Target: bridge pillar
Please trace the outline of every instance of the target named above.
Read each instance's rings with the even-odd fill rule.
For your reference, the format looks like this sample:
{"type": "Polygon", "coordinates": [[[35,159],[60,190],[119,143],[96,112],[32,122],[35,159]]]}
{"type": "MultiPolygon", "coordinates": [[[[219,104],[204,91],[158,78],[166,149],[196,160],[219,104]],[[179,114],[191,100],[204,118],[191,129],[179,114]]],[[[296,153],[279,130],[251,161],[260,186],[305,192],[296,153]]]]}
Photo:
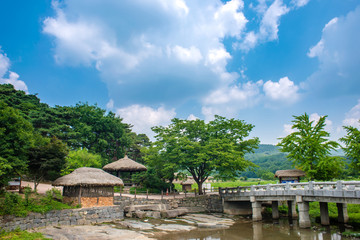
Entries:
{"type": "Polygon", "coordinates": [[[330,225],[330,222],[328,208],[328,203],[326,202],[320,202],[320,210],[321,224],[324,225],[330,225]]]}
{"type": "Polygon", "coordinates": [[[278,201],[272,201],[272,218],[275,219],[279,219],[279,212],[278,205],[278,201]]]}
{"type": "Polygon", "coordinates": [[[299,227],[302,228],[309,228],[311,227],[311,223],[309,213],[309,202],[303,200],[302,196],[296,196],[296,201],[298,205],[299,215],[299,227]]]}
{"type": "Polygon", "coordinates": [[[252,217],[253,221],[260,221],[262,220],[262,216],[261,211],[262,210],[261,206],[261,202],[257,201],[253,201],[255,202],[252,202],[252,217]]]}
{"type": "Polygon", "coordinates": [[[337,203],[338,215],[338,222],[341,223],[347,223],[349,219],[347,209],[347,204],[343,203],[337,203]]]}
{"type": "Polygon", "coordinates": [[[298,217],[298,215],[296,209],[296,201],[287,201],[288,207],[288,214],[289,218],[293,218],[293,219],[298,217]]]}

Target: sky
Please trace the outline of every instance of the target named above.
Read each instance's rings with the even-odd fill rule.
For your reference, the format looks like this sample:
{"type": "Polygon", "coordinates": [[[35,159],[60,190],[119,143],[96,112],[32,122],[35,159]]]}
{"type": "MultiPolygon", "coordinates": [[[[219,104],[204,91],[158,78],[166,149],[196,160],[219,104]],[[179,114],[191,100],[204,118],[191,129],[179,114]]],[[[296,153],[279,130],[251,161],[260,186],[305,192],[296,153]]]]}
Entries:
{"type": "Polygon", "coordinates": [[[213,0],[69,0],[50,1],[6,0],[0,2],[0,83],[11,83],[19,90],[38,95],[41,101],[53,106],[75,105],[80,102],[87,102],[116,113],[124,122],[132,124],[135,132],[153,136],[151,126],[168,125],[172,118],[212,120],[216,115],[243,120],[255,126],[249,137],[259,137],[262,144],[276,144],[280,138],[290,134],[293,117],[306,113],[316,122],[319,117],[327,115],[326,129],[331,135],[331,139],[337,140],[345,134],[343,126],[348,125],[359,127],[360,109],[360,0],[233,0],[229,1],[213,0]]]}

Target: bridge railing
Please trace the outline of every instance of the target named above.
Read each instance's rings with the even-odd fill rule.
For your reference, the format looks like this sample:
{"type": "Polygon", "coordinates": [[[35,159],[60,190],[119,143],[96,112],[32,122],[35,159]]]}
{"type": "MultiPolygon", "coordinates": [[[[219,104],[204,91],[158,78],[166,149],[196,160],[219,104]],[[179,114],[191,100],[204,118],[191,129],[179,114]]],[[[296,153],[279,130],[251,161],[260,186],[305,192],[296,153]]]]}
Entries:
{"type": "Polygon", "coordinates": [[[275,184],[259,185],[255,185],[243,187],[223,188],[219,188],[219,194],[222,195],[248,195],[254,195],[250,193],[261,192],[273,192],[278,191],[301,190],[305,191],[309,190],[313,190],[336,191],[360,191],[360,181],[348,181],[326,182],[315,182],[312,181],[304,183],[291,183],[275,184]]]}

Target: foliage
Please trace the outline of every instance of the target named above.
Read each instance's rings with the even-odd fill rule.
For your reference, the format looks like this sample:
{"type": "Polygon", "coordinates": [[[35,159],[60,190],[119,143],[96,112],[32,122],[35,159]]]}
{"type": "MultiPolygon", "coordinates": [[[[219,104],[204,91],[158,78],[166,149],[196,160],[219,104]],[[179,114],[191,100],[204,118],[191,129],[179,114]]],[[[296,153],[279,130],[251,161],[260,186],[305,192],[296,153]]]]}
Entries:
{"type": "Polygon", "coordinates": [[[130,146],[127,151],[127,154],[129,158],[137,162],[144,164],[145,163],[144,156],[145,158],[145,154],[142,150],[142,148],[151,146],[150,145],[150,141],[148,137],[144,134],[137,134],[133,132],[132,131],[129,135],[131,142],[130,146]]]}
{"type": "Polygon", "coordinates": [[[344,150],[346,157],[350,159],[351,163],[351,167],[357,170],[357,172],[360,168],[360,130],[354,127],[350,126],[346,126],[343,128],[347,131],[346,136],[340,139],[345,145],[345,147],[341,148],[344,150]]]}
{"type": "Polygon", "coordinates": [[[157,172],[153,169],[148,169],[148,171],[138,173],[133,175],[132,178],[132,182],[136,183],[136,185],[143,187],[141,188],[149,189],[149,191],[153,193],[158,193],[162,191],[160,190],[166,191],[166,189],[170,189],[170,187],[173,187],[171,183],[167,182],[166,182],[158,176],[157,172]]]}
{"type": "Polygon", "coordinates": [[[101,156],[102,155],[90,153],[87,149],[79,149],[75,151],[70,151],[68,155],[65,160],[65,167],[61,172],[62,176],[68,174],[72,172],[76,169],[82,167],[88,167],[101,168],[104,161],[101,156]]]}
{"type": "Polygon", "coordinates": [[[4,231],[0,232],[0,239],[4,239],[21,240],[50,240],[49,238],[45,238],[42,233],[38,232],[31,232],[23,231],[19,229],[16,229],[16,230],[9,232],[4,231]]]}
{"type": "Polygon", "coordinates": [[[36,193],[32,193],[30,189],[25,190],[25,195],[23,199],[19,194],[6,192],[3,198],[0,199],[0,215],[5,215],[26,216],[30,212],[45,213],[49,211],[54,210],[68,209],[72,207],[61,202],[62,198],[60,190],[54,189],[47,191],[45,196],[42,196],[36,193]]]}
{"type": "Polygon", "coordinates": [[[0,182],[0,188],[14,175],[19,175],[25,172],[27,165],[27,154],[28,150],[32,147],[33,143],[33,129],[31,124],[25,119],[21,115],[19,111],[13,108],[8,106],[2,101],[0,101],[0,155],[1,157],[0,162],[4,164],[0,168],[1,179],[0,182]]]}
{"type": "Polygon", "coordinates": [[[257,146],[260,141],[256,138],[245,140],[254,126],[241,120],[231,119],[227,119],[216,115],[214,120],[207,123],[202,120],[188,120],[172,119],[172,124],[167,127],[153,127],[152,129],[156,134],[156,141],[153,146],[158,149],[162,159],[166,160],[164,166],[177,167],[182,170],[187,170],[193,177],[199,186],[199,194],[202,194],[202,183],[212,174],[216,174],[220,178],[232,178],[236,176],[236,170],[241,171],[254,164],[244,159],[244,153],[253,151],[257,146]]]}
{"type": "Polygon", "coordinates": [[[330,180],[338,176],[341,172],[344,163],[342,158],[330,155],[330,151],[339,147],[339,144],[334,141],[328,141],[329,133],[324,130],[325,126],[326,116],[322,116],[316,123],[314,121],[310,121],[309,117],[306,113],[300,116],[294,116],[293,124],[292,128],[294,132],[281,139],[281,142],[277,145],[281,147],[281,151],[289,153],[286,157],[291,160],[295,166],[306,172],[308,178],[322,180],[330,180]]]}
{"type": "Polygon", "coordinates": [[[39,182],[43,180],[54,180],[60,176],[60,172],[63,167],[65,163],[65,158],[68,153],[68,149],[67,145],[60,140],[55,137],[50,139],[39,136],[35,146],[31,148],[28,154],[29,155],[28,170],[30,175],[34,180],[35,186],[35,190],[39,182]]]}

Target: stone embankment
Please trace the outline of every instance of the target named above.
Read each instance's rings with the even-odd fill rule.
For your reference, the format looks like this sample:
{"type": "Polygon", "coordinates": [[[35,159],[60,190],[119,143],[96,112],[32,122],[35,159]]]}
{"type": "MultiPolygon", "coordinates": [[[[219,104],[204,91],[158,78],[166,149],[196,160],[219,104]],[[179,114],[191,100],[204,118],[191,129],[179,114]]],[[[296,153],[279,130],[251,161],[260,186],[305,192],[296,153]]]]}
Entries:
{"type": "Polygon", "coordinates": [[[27,217],[4,216],[0,216],[0,228],[7,231],[11,231],[17,228],[24,230],[41,227],[49,226],[72,225],[85,225],[89,224],[96,223],[108,222],[124,218],[124,214],[123,207],[119,206],[110,206],[106,207],[87,208],[77,209],[73,209],[59,210],[51,211],[45,214],[35,213],[30,213],[27,217]]]}
{"type": "Polygon", "coordinates": [[[204,196],[190,197],[185,198],[165,199],[158,199],[134,198],[122,196],[114,196],[114,204],[117,205],[123,206],[124,208],[131,205],[147,205],[166,204],[170,206],[170,209],[186,208],[188,212],[193,213],[222,213],[223,211],[222,198],[218,195],[202,195],[204,196]]]}
{"type": "Polygon", "coordinates": [[[114,202],[115,206],[74,209],[69,209],[49,212],[44,214],[36,213],[30,213],[27,217],[4,216],[0,216],[0,229],[10,231],[19,228],[23,230],[47,226],[78,225],[82,225],[120,220],[124,218],[124,209],[128,214],[128,216],[141,218],[145,217],[158,218],[171,218],[180,216],[186,213],[222,213],[223,211],[221,199],[218,195],[208,195],[204,196],[200,196],[177,199],[137,199],[128,197],[120,196],[115,197],[114,202]],[[136,205],[146,205],[142,210],[141,207],[136,207],[136,205]],[[154,205],[150,207],[149,205],[154,205]]]}

